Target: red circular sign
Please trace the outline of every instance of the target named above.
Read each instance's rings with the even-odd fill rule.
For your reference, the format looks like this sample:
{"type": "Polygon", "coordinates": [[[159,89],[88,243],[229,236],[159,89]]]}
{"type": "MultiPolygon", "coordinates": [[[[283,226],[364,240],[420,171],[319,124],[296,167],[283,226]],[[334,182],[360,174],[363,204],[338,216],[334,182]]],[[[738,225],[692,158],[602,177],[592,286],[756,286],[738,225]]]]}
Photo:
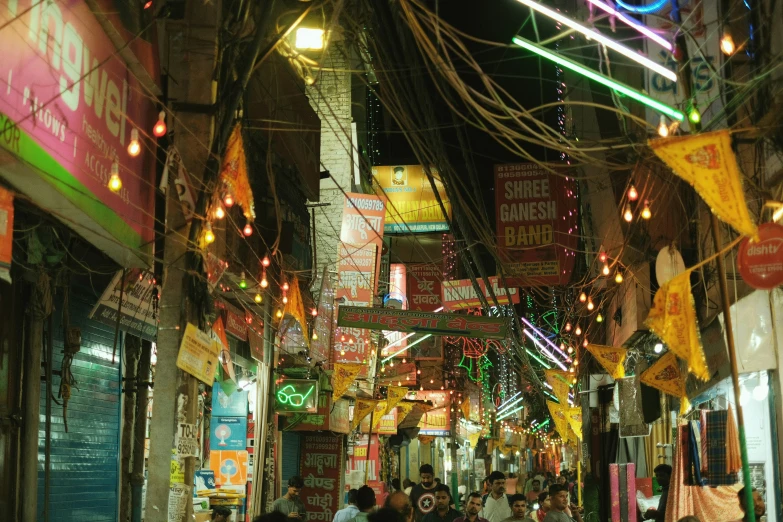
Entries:
{"type": "Polygon", "coordinates": [[[766,223],[759,226],[760,241],[755,242],[746,237],[741,243],[739,250],[738,263],[741,276],[750,286],[758,289],[769,290],[783,284],[783,226],[773,223],[766,223]]]}

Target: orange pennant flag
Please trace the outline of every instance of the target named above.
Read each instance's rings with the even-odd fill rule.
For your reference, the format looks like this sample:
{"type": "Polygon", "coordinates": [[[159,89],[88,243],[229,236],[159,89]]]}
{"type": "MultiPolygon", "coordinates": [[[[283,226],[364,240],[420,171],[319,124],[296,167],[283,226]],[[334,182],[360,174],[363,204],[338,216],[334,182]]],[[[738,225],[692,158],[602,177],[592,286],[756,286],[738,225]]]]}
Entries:
{"type": "Polygon", "coordinates": [[[661,357],[651,366],[641,374],[640,381],[645,384],[678,398],[685,396],[685,388],[684,379],[681,373],[678,360],[673,352],[670,351],[661,357]]]}
{"type": "Polygon", "coordinates": [[[299,286],[298,278],[294,275],[289,285],[288,298],[288,302],[285,307],[285,314],[293,317],[300,325],[305,345],[309,346],[308,324],[306,318],[304,308],[304,304],[301,296],[301,292],[299,286]]]}
{"type": "Polygon", "coordinates": [[[758,228],[752,220],[744,196],[738,163],[731,146],[731,137],[728,129],[714,132],[662,139],[649,140],[649,144],[658,157],[663,161],[680,177],[692,185],[717,217],[731,226],[741,234],[758,240],[758,228]]]}
{"type": "Polygon", "coordinates": [[[705,382],[710,376],[699,334],[696,317],[695,304],[691,291],[690,276],[692,270],[688,269],[660,287],[654,298],[653,306],[645,322],[646,326],[667,345],[670,351],[687,362],[689,372],[705,382]]]}
{"type": "Polygon", "coordinates": [[[614,379],[619,379],[625,377],[624,367],[624,363],[627,353],[626,348],[618,348],[594,344],[588,344],[587,349],[598,361],[614,379]]]}
{"type": "Polygon", "coordinates": [[[251,222],[255,219],[254,201],[248,174],[246,155],[240,124],[236,124],[230,136],[221,163],[220,179],[227,189],[227,193],[231,195],[236,203],[242,208],[244,216],[251,222]]]}
{"type": "Polygon", "coordinates": [[[345,394],[345,393],[353,383],[364,365],[359,364],[339,363],[334,363],[333,367],[332,382],[332,400],[335,402],[345,394]]]}

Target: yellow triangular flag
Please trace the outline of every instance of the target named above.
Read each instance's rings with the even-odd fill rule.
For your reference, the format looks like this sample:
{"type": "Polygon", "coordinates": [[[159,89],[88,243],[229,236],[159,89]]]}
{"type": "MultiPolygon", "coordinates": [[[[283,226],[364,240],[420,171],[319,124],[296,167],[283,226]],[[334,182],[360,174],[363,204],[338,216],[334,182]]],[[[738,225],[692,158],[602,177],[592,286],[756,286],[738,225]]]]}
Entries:
{"type": "Polygon", "coordinates": [[[386,414],[387,401],[379,401],[376,405],[372,417],[372,431],[376,432],[379,425],[382,417],[386,414]]]}
{"type": "Polygon", "coordinates": [[[407,395],[408,391],[408,387],[390,386],[386,388],[387,390],[386,406],[383,415],[387,414],[407,395]]]}
{"type": "Polygon", "coordinates": [[[691,290],[690,278],[691,270],[688,269],[660,287],[654,298],[653,307],[644,324],[668,346],[671,352],[687,362],[689,372],[705,382],[710,376],[700,338],[696,318],[695,305],[691,290]]]}
{"type": "Polygon", "coordinates": [[[623,365],[628,351],[624,348],[618,348],[594,344],[588,344],[587,349],[607,371],[613,379],[619,379],[625,376],[623,365]]]}
{"type": "Polygon", "coordinates": [[[547,405],[558,432],[563,440],[566,441],[568,437],[568,422],[564,412],[565,408],[561,405],[547,400],[547,405]]]}
{"type": "Polygon", "coordinates": [[[335,402],[344,395],[356,378],[364,365],[358,364],[338,363],[334,363],[334,368],[332,376],[332,390],[333,388],[332,399],[335,402]]]}
{"type": "Polygon", "coordinates": [[[355,429],[365,417],[373,411],[378,402],[377,400],[361,399],[357,399],[354,406],[353,418],[351,428],[351,430],[355,429]]]}
{"type": "Polygon", "coordinates": [[[470,401],[469,397],[466,397],[461,404],[460,407],[464,419],[468,420],[470,417],[470,401]]]}
{"type": "Polygon", "coordinates": [[[568,396],[570,390],[569,377],[569,372],[558,370],[545,370],[546,381],[552,388],[554,396],[556,397],[561,404],[567,404],[568,396]]]}
{"type": "Polygon", "coordinates": [[[680,177],[692,185],[717,217],[731,226],[741,234],[758,239],[758,230],[756,224],[752,221],[744,196],[738,163],[731,146],[731,137],[728,129],[714,132],[671,138],[650,140],[649,144],[658,157],[662,160],[680,177]]]}
{"type": "Polygon", "coordinates": [[[415,403],[405,402],[401,402],[397,404],[398,412],[398,426],[412,410],[415,403]]]}
{"type": "Polygon", "coordinates": [[[673,352],[670,351],[661,357],[651,366],[640,375],[640,382],[664,392],[665,393],[679,398],[685,396],[684,380],[680,370],[680,364],[673,352]]]}
{"type": "Polygon", "coordinates": [[[305,317],[304,306],[299,287],[298,277],[294,276],[289,286],[288,296],[288,302],[285,307],[285,314],[293,317],[301,326],[304,342],[308,347],[310,339],[308,333],[308,325],[305,317]]]}
{"type": "Polygon", "coordinates": [[[580,440],[582,440],[582,409],[577,407],[567,408],[566,414],[566,418],[575,436],[580,440]]]}

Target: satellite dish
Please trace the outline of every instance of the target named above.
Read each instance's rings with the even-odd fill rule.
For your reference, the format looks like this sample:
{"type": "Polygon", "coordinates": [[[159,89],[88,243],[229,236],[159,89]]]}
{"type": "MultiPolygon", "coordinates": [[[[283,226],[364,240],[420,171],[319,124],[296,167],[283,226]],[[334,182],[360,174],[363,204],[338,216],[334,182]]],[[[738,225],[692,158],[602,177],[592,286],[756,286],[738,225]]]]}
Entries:
{"type": "Polygon", "coordinates": [[[657,256],[655,268],[658,285],[660,286],[668,282],[681,273],[685,271],[685,265],[681,254],[673,245],[662,248],[657,256]]]}

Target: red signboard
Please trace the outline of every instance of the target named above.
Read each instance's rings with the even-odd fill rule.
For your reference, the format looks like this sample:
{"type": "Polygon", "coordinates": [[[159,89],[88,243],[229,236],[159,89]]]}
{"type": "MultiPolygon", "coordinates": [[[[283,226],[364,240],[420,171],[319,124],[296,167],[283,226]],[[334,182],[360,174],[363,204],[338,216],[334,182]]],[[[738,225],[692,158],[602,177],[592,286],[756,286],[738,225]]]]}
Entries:
{"type": "Polygon", "coordinates": [[[408,309],[434,312],[441,307],[441,281],[443,277],[442,270],[437,266],[422,263],[420,264],[411,264],[407,265],[407,285],[408,309]]]}
{"type": "Polygon", "coordinates": [[[377,245],[372,243],[363,246],[341,243],[338,264],[338,281],[335,293],[335,299],[341,304],[370,306],[373,301],[373,296],[375,289],[375,272],[377,256],[377,245]]]}
{"type": "Polygon", "coordinates": [[[495,165],[496,230],[499,255],[509,276],[506,280],[510,286],[539,286],[564,285],[569,282],[574,264],[579,232],[575,181],[563,171],[563,175],[553,174],[534,163],[495,165]]]}
{"type": "Polygon", "coordinates": [[[342,436],[309,433],[303,435],[301,439],[301,475],[305,484],[301,495],[308,513],[308,519],[312,521],[331,521],[339,507],[341,498],[340,484],[342,464],[342,436]]]}
{"type": "MultiPolygon", "coordinates": [[[[444,308],[448,310],[458,310],[483,306],[470,278],[461,280],[444,281],[442,291],[444,308]]],[[[515,286],[507,289],[502,285],[498,277],[489,277],[490,283],[498,304],[505,305],[512,303],[516,304],[520,302],[520,295],[519,291],[515,286]]],[[[478,279],[477,282],[490,306],[495,305],[483,279],[478,279]]]]}
{"type": "Polygon", "coordinates": [[[365,483],[364,477],[365,470],[369,463],[369,471],[367,475],[367,481],[379,480],[379,441],[377,433],[372,435],[371,443],[369,449],[369,459],[367,459],[368,451],[368,434],[364,433],[357,437],[353,446],[349,446],[348,453],[349,456],[346,468],[346,485],[350,484],[353,487],[359,487],[365,483]],[[354,482],[351,479],[352,471],[361,477],[360,481],[354,482]]]}
{"type": "Polygon", "coordinates": [[[754,242],[748,238],[744,239],[740,245],[738,259],[739,270],[743,279],[753,288],[769,290],[783,284],[783,226],[773,223],[766,223],[758,226],[760,241],[754,242]]]}
{"type": "Polygon", "coordinates": [[[420,430],[420,435],[450,436],[450,395],[448,391],[425,391],[416,391],[416,400],[431,401],[435,407],[423,415],[418,426],[420,430]]]}
{"type": "MultiPolygon", "coordinates": [[[[343,243],[361,247],[371,243],[377,245],[376,256],[375,274],[380,274],[380,257],[383,247],[383,234],[385,218],[385,200],[377,196],[354,193],[348,193],[344,201],[340,238],[343,243]]],[[[375,290],[375,284],[372,289],[375,290]]]]}
{"type": "Polygon", "coordinates": [[[68,200],[123,242],[138,247],[153,240],[154,217],[148,210],[154,207],[155,143],[145,136],[150,131],[154,108],[151,99],[129,69],[84,0],[66,0],[51,2],[23,1],[0,2],[0,48],[4,51],[0,66],[0,128],[8,131],[0,145],[43,172],[43,178],[68,200]],[[115,159],[118,163],[122,186],[118,194],[109,190],[108,183],[115,159]],[[142,153],[133,158],[126,150],[137,131],[142,153]]]}
{"type": "Polygon", "coordinates": [[[233,305],[224,301],[220,301],[225,310],[225,332],[241,340],[247,340],[248,336],[248,325],[245,317],[245,313],[233,305]]]}
{"type": "Polygon", "coordinates": [[[333,362],[342,363],[352,363],[365,365],[360,372],[359,376],[363,377],[367,376],[367,371],[368,355],[370,344],[370,331],[365,329],[359,328],[340,327],[336,331],[334,338],[333,351],[333,362]]]}

